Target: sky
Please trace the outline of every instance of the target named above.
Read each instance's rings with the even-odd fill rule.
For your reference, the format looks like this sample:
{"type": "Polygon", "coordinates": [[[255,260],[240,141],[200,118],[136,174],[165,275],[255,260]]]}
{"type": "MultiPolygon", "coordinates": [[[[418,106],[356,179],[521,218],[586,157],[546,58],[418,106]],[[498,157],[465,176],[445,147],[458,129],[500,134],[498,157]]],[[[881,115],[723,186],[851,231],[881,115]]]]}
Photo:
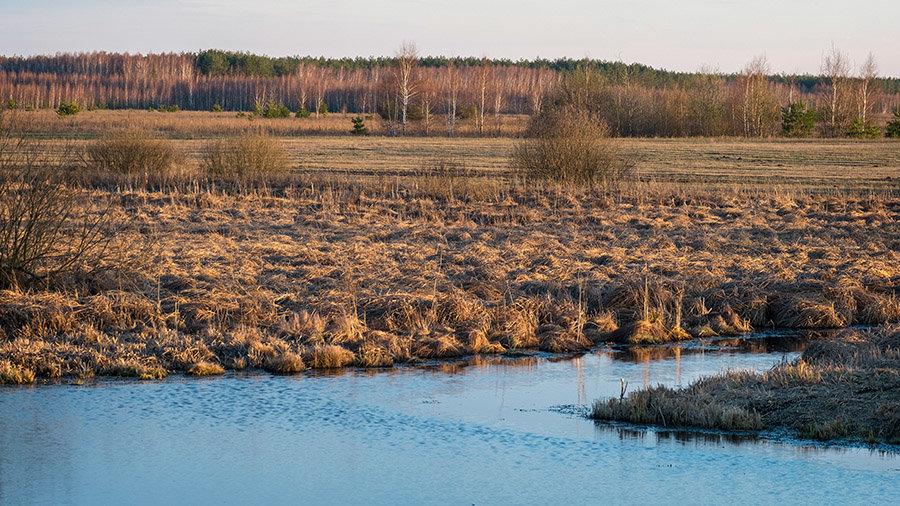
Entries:
{"type": "Polygon", "coordinates": [[[834,46],[858,66],[871,51],[875,56],[882,76],[900,77],[900,1],[794,0],[456,0],[450,1],[402,0],[155,0],[0,0],[0,54],[9,56],[104,50],[110,52],[191,52],[211,48],[245,51],[272,56],[308,55],[332,57],[392,56],[403,41],[414,42],[421,54],[520,59],[570,57],[635,62],[676,71],[716,70],[728,73],[738,71],[755,56],[765,55],[774,73],[819,73],[823,55],[834,46]]]}

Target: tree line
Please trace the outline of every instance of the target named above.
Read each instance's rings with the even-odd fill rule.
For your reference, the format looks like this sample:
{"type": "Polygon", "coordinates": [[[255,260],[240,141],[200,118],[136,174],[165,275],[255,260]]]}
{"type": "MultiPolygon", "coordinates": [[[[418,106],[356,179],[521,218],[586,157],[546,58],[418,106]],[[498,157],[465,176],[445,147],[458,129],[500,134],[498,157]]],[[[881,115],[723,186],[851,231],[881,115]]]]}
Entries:
{"type": "Polygon", "coordinates": [[[871,55],[859,66],[852,65],[848,56],[833,48],[822,58],[820,75],[773,75],[765,58],[755,58],[739,73],[727,74],[711,71],[676,73],[636,64],[583,59],[511,60],[420,56],[414,45],[406,44],[392,57],[326,59],[310,57],[271,58],[248,53],[208,50],[195,53],[134,55],[102,52],[23,57],[0,57],[0,97],[8,97],[7,107],[57,108],[60,104],[74,102],[89,108],[156,108],[162,105],[188,110],[252,111],[272,102],[291,111],[307,111],[314,116],[325,110],[382,116],[389,134],[404,135],[408,121],[424,122],[426,133],[454,135],[456,121],[472,121],[481,135],[495,134],[503,114],[535,114],[556,101],[574,100],[608,125],[614,136],[645,136],[874,136],[889,129],[892,111],[900,109],[900,79],[879,77],[875,58],[871,55]]]}

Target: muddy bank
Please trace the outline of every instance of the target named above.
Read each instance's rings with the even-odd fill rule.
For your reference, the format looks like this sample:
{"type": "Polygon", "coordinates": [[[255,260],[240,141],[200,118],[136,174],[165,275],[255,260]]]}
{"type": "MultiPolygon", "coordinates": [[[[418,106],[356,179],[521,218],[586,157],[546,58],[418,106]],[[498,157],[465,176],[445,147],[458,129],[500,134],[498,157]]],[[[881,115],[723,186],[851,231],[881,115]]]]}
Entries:
{"type": "Polygon", "coordinates": [[[596,419],[665,426],[686,426],[712,429],[743,430],[788,429],[799,437],[824,440],[848,439],[871,443],[900,444],[900,330],[896,326],[870,330],[845,330],[831,338],[811,343],[801,357],[792,362],[779,365],[766,372],[731,371],[699,380],[688,387],[676,390],[660,387],[633,392],[623,397],[596,401],[591,416],[596,419]]]}
{"type": "Polygon", "coordinates": [[[175,371],[210,375],[226,369],[261,368],[278,373],[343,366],[382,367],[428,359],[532,349],[559,352],[583,350],[602,342],[654,343],[693,337],[727,336],[762,328],[829,328],[900,321],[900,300],[894,295],[900,283],[900,199],[890,195],[857,195],[638,188],[612,192],[558,188],[518,189],[486,185],[453,190],[429,180],[402,184],[389,182],[362,185],[344,181],[312,181],[289,188],[232,193],[206,188],[159,192],[93,189],[96,201],[112,201],[106,212],[116,229],[120,255],[89,275],[75,273],[52,286],[0,291],[0,381],[15,383],[47,378],[113,375],[158,378],[175,371]]]}

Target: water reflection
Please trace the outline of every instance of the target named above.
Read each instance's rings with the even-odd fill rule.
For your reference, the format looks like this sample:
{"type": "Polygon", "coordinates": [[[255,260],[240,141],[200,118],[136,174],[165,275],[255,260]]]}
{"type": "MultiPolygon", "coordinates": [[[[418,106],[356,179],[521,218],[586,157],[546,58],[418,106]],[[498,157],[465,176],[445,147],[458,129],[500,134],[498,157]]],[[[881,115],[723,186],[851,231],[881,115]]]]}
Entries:
{"type": "Polygon", "coordinates": [[[610,424],[598,423],[595,428],[601,433],[615,432],[621,440],[644,440],[648,438],[654,438],[657,443],[670,441],[685,444],[703,445],[708,444],[719,446],[727,444],[737,446],[748,444],[757,444],[760,440],[758,436],[753,434],[718,433],[712,432],[664,429],[666,430],[657,430],[637,429],[632,427],[616,426],[610,424]]]}

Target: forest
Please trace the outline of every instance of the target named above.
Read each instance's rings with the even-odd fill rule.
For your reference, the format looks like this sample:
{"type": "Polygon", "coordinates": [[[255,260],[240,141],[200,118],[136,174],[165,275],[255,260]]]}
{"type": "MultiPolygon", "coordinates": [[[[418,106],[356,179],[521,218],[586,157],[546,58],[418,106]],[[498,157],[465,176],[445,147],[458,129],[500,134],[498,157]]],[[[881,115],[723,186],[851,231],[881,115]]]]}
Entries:
{"type": "Polygon", "coordinates": [[[531,115],[566,94],[579,96],[578,101],[609,126],[613,135],[627,137],[684,137],[688,136],[805,137],[876,137],[895,134],[900,108],[900,79],[879,77],[876,59],[872,54],[857,68],[845,54],[833,48],[822,58],[820,75],[774,75],[764,57],[756,57],[735,75],[709,71],[679,74],[642,65],[584,59],[526,60],[419,56],[413,45],[391,57],[350,58],[274,57],[209,49],[195,53],[135,54],[98,52],[22,57],[0,57],[0,95],[8,108],[49,109],[73,102],[90,109],[136,109],[260,111],[269,103],[302,116],[328,113],[378,114],[388,122],[388,134],[405,134],[405,121],[426,122],[425,132],[454,136],[456,120],[470,121],[479,135],[498,135],[488,123],[506,114],[531,115]]]}

